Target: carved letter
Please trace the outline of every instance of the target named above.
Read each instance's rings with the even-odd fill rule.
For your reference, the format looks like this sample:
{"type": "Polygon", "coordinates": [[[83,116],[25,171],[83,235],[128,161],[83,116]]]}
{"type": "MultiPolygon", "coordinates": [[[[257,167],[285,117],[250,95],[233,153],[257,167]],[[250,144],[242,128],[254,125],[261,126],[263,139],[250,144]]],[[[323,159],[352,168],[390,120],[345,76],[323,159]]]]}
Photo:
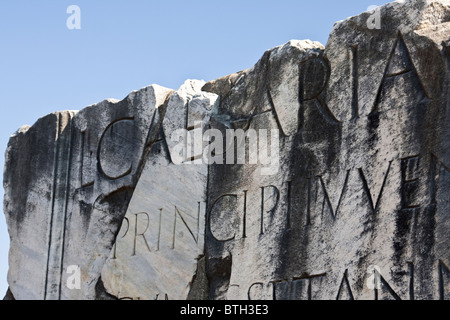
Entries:
{"type": "Polygon", "coordinates": [[[359,171],[360,177],[363,183],[363,188],[368,198],[369,203],[373,213],[376,213],[379,208],[380,201],[382,196],[385,185],[390,172],[392,161],[389,164],[388,168],[384,177],[383,183],[375,203],[373,199],[372,194],[362,168],[359,169],[359,171]]]}
{"type": "Polygon", "coordinates": [[[292,281],[286,280],[279,280],[277,281],[271,281],[271,283],[273,287],[273,300],[290,300],[291,297],[292,281]]]}
{"type": "Polygon", "coordinates": [[[341,296],[343,295],[343,290],[344,286],[347,293],[348,299],[349,300],[354,300],[354,298],[348,278],[348,270],[345,271],[345,272],[339,288],[336,300],[341,300],[341,296]]]}
{"type": "MultiPolygon", "coordinates": [[[[188,225],[182,214],[181,214],[179,210],[175,205],[175,215],[173,232],[173,236],[172,249],[175,249],[176,230],[177,222],[177,217],[180,217],[184,225],[189,232],[189,233],[192,237],[195,243],[198,244],[198,241],[190,227],[188,225]]],[[[198,215],[200,214],[200,202],[199,204],[198,215]]],[[[197,233],[198,235],[198,230],[197,233]]]]}
{"type": "Polygon", "coordinates": [[[402,209],[411,209],[415,208],[420,207],[420,204],[415,203],[415,199],[417,196],[418,186],[418,173],[420,160],[420,156],[415,156],[403,159],[402,158],[401,165],[402,176],[401,179],[401,205],[402,209]]]}
{"type": "MultiPolygon", "coordinates": [[[[425,98],[427,98],[427,95],[414,66],[407,47],[401,34],[399,34],[388,61],[375,101],[371,116],[375,116],[377,112],[384,111],[379,109],[379,105],[382,99],[383,94],[383,90],[387,81],[391,78],[398,77],[408,73],[412,73],[412,78],[407,78],[404,82],[408,82],[415,87],[416,101],[420,101],[425,98]]],[[[397,105],[392,107],[398,107],[397,105]]]]}
{"type": "Polygon", "coordinates": [[[313,102],[326,121],[336,125],[339,122],[330,110],[324,100],[320,96],[328,82],[330,74],[330,68],[327,62],[322,58],[316,58],[305,61],[301,66],[300,92],[302,109],[304,107],[305,103],[309,101],[313,102]]]}
{"type": "Polygon", "coordinates": [[[95,167],[94,165],[95,161],[93,156],[93,152],[87,144],[86,146],[86,131],[81,131],[81,145],[80,149],[81,153],[80,168],[80,187],[82,188],[94,185],[94,171],[95,167]]]}
{"type": "MultiPolygon", "coordinates": [[[[127,234],[129,229],[129,219],[126,217],[125,217],[122,223],[122,229],[123,227],[123,222],[127,221],[126,222],[126,229],[124,233],[121,237],[122,240],[127,234]]],[[[118,239],[116,239],[116,241],[114,245],[113,254],[112,260],[113,258],[113,260],[117,258],[116,255],[118,239]]]]}
{"type": "Polygon", "coordinates": [[[135,214],[135,226],[134,241],[132,257],[136,255],[136,251],[137,237],[141,235],[147,248],[150,253],[151,251],[150,247],[145,236],[145,234],[149,227],[150,221],[149,215],[146,213],[137,213],[139,214],[135,214]],[[138,233],[138,217],[141,215],[145,215],[147,218],[147,223],[144,231],[140,233],[138,233]]]}
{"type": "Polygon", "coordinates": [[[236,232],[238,221],[238,216],[236,211],[237,201],[237,195],[232,194],[228,194],[220,197],[215,201],[211,209],[209,216],[209,228],[212,235],[215,240],[223,242],[229,241],[235,239],[236,232]]]}
{"type": "Polygon", "coordinates": [[[243,234],[242,238],[244,239],[247,238],[246,233],[246,226],[247,220],[246,222],[247,216],[247,194],[248,190],[244,190],[244,206],[243,223],[243,234]]]}
{"type": "MultiPolygon", "coordinates": [[[[390,286],[380,273],[375,269],[374,268],[375,276],[377,278],[379,277],[380,282],[382,286],[382,288],[384,287],[389,294],[396,300],[401,300],[401,299],[397,294],[390,286]]],[[[375,300],[379,300],[379,291],[383,290],[382,289],[378,289],[376,286],[374,290],[375,294],[375,300]]]]}
{"type": "Polygon", "coordinates": [[[264,218],[265,214],[269,214],[272,221],[273,215],[278,205],[280,197],[280,193],[277,187],[273,186],[267,186],[261,188],[261,207],[260,228],[260,235],[264,234],[265,227],[264,222],[264,218]],[[271,196],[267,197],[265,195],[265,190],[269,188],[273,190],[273,192],[271,196]],[[271,208],[267,210],[266,206],[266,202],[267,202],[270,201],[272,202],[271,208]],[[272,198],[275,197],[275,200],[272,198]]]}
{"type": "MultiPolygon", "coordinates": [[[[158,293],[158,295],[157,293],[154,299],[155,301],[159,300],[163,300],[161,299],[160,298],[161,294],[158,293]]],[[[168,295],[166,294],[164,294],[164,300],[168,301],[169,299],[168,295]]]]}
{"type": "Polygon", "coordinates": [[[435,205],[437,200],[436,198],[438,190],[438,186],[439,178],[441,175],[441,170],[445,170],[449,175],[450,173],[450,167],[446,165],[438,159],[435,155],[431,154],[430,169],[430,204],[435,205]]]}
{"type": "Polygon", "coordinates": [[[326,201],[328,207],[333,218],[336,219],[341,202],[342,202],[343,196],[347,187],[350,174],[350,170],[348,170],[346,176],[345,180],[336,208],[336,210],[333,209],[333,206],[330,199],[329,194],[327,190],[324,182],[321,176],[317,177],[320,182],[321,183],[324,196],[324,201],[326,201]]]}
{"type": "Polygon", "coordinates": [[[248,300],[262,300],[263,294],[264,284],[262,283],[255,283],[251,285],[248,291],[248,300]]]}
{"type": "Polygon", "coordinates": [[[132,164],[129,163],[130,157],[130,152],[136,152],[135,137],[137,130],[135,126],[133,118],[127,118],[118,120],[110,124],[105,130],[99,142],[97,158],[98,158],[98,170],[107,178],[111,180],[116,180],[129,175],[132,171],[132,164]]]}

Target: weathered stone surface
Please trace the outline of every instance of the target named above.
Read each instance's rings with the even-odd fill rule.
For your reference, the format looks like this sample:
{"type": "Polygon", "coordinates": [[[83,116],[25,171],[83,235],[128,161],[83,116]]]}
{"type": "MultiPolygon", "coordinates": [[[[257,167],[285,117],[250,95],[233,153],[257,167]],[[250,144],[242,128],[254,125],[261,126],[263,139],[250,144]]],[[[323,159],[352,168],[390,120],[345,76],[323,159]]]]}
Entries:
{"type": "Polygon", "coordinates": [[[171,159],[180,157],[175,148],[181,137],[173,136],[176,130],[185,129],[193,136],[199,132],[200,136],[207,128],[212,110],[218,103],[218,95],[200,91],[205,82],[189,80],[175,93],[171,95],[163,122],[163,131],[157,141],[153,146],[129,206],[125,220],[115,246],[102,272],[102,278],[108,292],[120,299],[149,300],[158,299],[170,299],[183,300],[187,299],[198,268],[198,262],[204,254],[204,233],[208,166],[204,164],[194,164],[190,159],[197,156],[192,148],[189,156],[183,155],[185,162],[177,165],[171,159]]]}
{"type": "Polygon", "coordinates": [[[157,86],[152,86],[131,94],[122,101],[107,100],[78,112],[60,112],[44,117],[31,127],[23,127],[11,137],[6,154],[6,164],[4,178],[5,195],[4,208],[11,239],[11,246],[9,258],[10,268],[8,276],[11,291],[16,299],[95,299],[98,292],[101,270],[111,250],[149,151],[149,147],[156,139],[164,113],[166,100],[170,90],[157,86]],[[80,290],[72,290],[65,286],[71,275],[67,273],[69,266],[79,266],[81,278],[80,290]]]}
{"type": "Polygon", "coordinates": [[[9,288],[8,287],[7,293],[6,293],[4,298],[2,299],[5,300],[10,301],[14,301],[15,299],[11,292],[9,288]]]}
{"type": "Polygon", "coordinates": [[[230,124],[245,122],[244,126],[280,129],[280,168],[277,175],[262,177],[254,167],[213,165],[210,169],[208,208],[209,218],[206,235],[207,274],[210,281],[212,299],[435,299],[449,297],[449,279],[450,245],[446,233],[449,229],[449,120],[449,71],[445,45],[449,38],[450,1],[409,1],[390,4],[379,8],[382,29],[376,30],[366,27],[372,11],[335,24],[325,50],[308,42],[293,42],[267,52],[260,62],[236,83],[228,97],[223,100],[216,119],[229,119],[230,124]]]}
{"type": "Polygon", "coordinates": [[[267,51],[254,67],[207,83],[189,79],[176,93],[154,85],[133,93],[123,101],[106,101],[77,112],[68,111],[47,115],[31,127],[22,127],[11,138],[6,155],[5,178],[5,209],[11,240],[8,298],[23,299],[399,299],[450,299],[449,190],[450,186],[450,0],[397,1],[335,24],[326,47],[317,42],[294,40],[267,51]],[[75,275],[66,273],[70,266],[80,266],[81,289],[69,289],[75,275]]]}

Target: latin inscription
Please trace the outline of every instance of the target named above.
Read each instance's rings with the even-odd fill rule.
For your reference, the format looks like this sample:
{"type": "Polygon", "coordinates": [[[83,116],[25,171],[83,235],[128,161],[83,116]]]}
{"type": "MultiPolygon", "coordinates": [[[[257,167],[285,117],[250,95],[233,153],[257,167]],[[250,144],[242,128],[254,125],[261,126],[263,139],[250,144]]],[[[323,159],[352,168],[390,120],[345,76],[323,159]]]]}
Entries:
{"type": "MultiPolygon", "coordinates": [[[[342,201],[347,195],[348,186],[355,183],[354,179],[359,179],[360,191],[367,200],[370,209],[374,215],[380,208],[385,188],[389,178],[396,179],[391,173],[393,165],[400,167],[400,189],[398,194],[399,202],[399,211],[418,209],[422,205],[418,199],[421,199],[419,192],[421,185],[425,183],[425,179],[420,179],[421,169],[421,155],[413,156],[387,162],[384,168],[384,175],[380,189],[375,191],[366,178],[367,171],[361,168],[347,171],[337,195],[333,200],[331,196],[331,190],[322,176],[317,176],[313,179],[309,178],[305,179],[304,190],[299,192],[306,192],[307,196],[303,211],[306,215],[306,225],[311,224],[312,208],[321,203],[322,213],[326,210],[330,212],[330,217],[334,220],[338,219],[342,201]],[[314,179],[316,184],[314,195],[312,193],[314,179]]],[[[209,211],[208,226],[214,239],[221,242],[226,242],[242,238],[249,238],[249,220],[259,219],[259,235],[265,235],[270,221],[275,214],[281,214],[277,211],[281,206],[281,200],[286,203],[284,207],[286,219],[286,229],[292,227],[291,220],[293,201],[297,196],[293,191],[292,185],[293,181],[289,180],[279,185],[264,186],[259,189],[260,197],[260,203],[249,203],[250,199],[257,198],[255,191],[245,190],[239,193],[223,195],[215,200],[209,211]],[[254,208],[255,204],[259,209],[259,217],[254,216],[255,210],[248,211],[248,208],[254,208]]],[[[438,173],[439,168],[449,169],[432,155],[432,167],[429,172],[432,177],[438,173]]],[[[433,177],[429,196],[431,199],[435,198],[436,188],[435,180],[433,177]]]]}
{"type": "MultiPolygon", "coordinates": [[[[315,293],[329,287],[328,273],[321,274],[309,275],[283,280],[274,280],[266,282],[256,282],[250,285],[247,289],[247,294],[248,300],[315,300],[315,293]]],[[[374,281],[373,287],[367,288],[373,291],[373,300],[403,300],[384,277],[378,272],[378,268],[373,268],[373,275],[368,273],[368,277],[374,281]]],[[[450,283],[450,270],[443,261],[439,261],[437,272],[438,278],[439,296],[442,301],[448,298],[450,283]]],[[[351,282],[349,278],[349,271],[345,269],[340,284],[336,291],[336,300],[355,300],[353,292],[356,288],[356,284],[351,282]]],[[[402,275],[410,278],[408,292],[404,299],[415,300],[414,283],[414,268],[412,263],[408,263],[409,273],[402,275]]],[[[232,284],[229,288],[229,293],[235,293],[243,289],[240,285],[232,284]]]]}
{"type": "MultiPolygon", "coordinates": [[[[450,168],[434,155],[430,156],[429,180],[423,179],[425,158],[416,154],[404,158],[385,161],[384,174],[382,183],[378,190],[372,185],[370,168],[352,168],[335,177],[329,172],[316,172],[306,177],[293,177],[278,183],[261,185],[255,190],[244,190],[222,195],[211,201],[207,215],[202,202],[197,202],[198,211],[190,212],[176,205],[170,205],[171,210],[167,210],[167,206],[151,212],[134,212],[125,217],[113,248],[112,259],[117,259],[117,247],[123,241],[127,241],[130,249],[128,257],[142,256],[166,250],[177,250],[188,241],[191,246],[201,246],[201,217],[206,217],[208,231],[212,238],[222,244],[243,239],[268,237],[274,230],[272,224],[275,215],[282,214],[285,218],[285,228],[289,230],[295,228],[293,212],[301,212],[307,216],[302,222],[306,227],[316,223],[315,216],[320,214],[316,209],[321,207],[321,214],[335,222],[342,217],[344,200],[349,196],[350,186],[359,184],[361,193],[373,215],[377,214],[383,205],[386,187],[393,173],[400,175],[391,178],[400,182],[395,196],[399,199],[398,212],[418,212],[424,205],[436,205],[442,169],[450,173],[450,168]],[[430,203],[423,203],[422,189],[427,189],[430,203]],[[306,195],[306,201],[299,204],[299,193],[306,195]],[[303,179],[306,183],[299,183],[295,179],[303,179]],[[305,190],[299,190],[293,186],[302,186],[305,190]],[[429,188],[421,188],[429,181],[429,188]],[[169,229],[170,236],[162,236],[169,229]],[[303,206],[302,210],[297,210],[297,206],[303,206]]],[[[80,166],[78,179],[80,188],[92,187],[99,176],[111,182],[133,174],[133,158],[130,150],[139,150],[139,130],[133,117],[124,117],[112,122],[100,132],[101,136],[92,139],[90,129],[84,128],[78,131],[80,166]]],[[[57,199],[69,199],[69,176],[59,177],[65,168],[55,166],[55,180],[58,176],[66,189],[55,186],[52,210],[45,297],[60,297],[60,279],[51,279],[53,273],[60,277],[64,251],[64,230],[68,204],[57,199]]],[[[322,273],[279,280],[255,282],[245,289],[249,300],[271,298],[275,300],[291,299],[302,300],[313,300],[316,292],[327,281],[328,273],[322,273]]],[[[340,122],[329,109],[323,95],[330,77],[330,66],[327,59],[319,57],[300,63],[299,102],[302,106],[308,105],[315,106],[329,123],[336,124],[340,122]]],[[[421,98],[427,97],[403,37],[399,34],[388,60],[375,101],[372,112],[380,112],[380,102],[387,82],[408,74],[421,98]]],[[[352,93],[351,120],[360,118],[359,95],[358,45],[350,46],[351,54],[352,93]]],[[[384,276],[374,269],[373,277],[379,281],[373,289],[375,300],[379,300],[382,296],[397,300],[401,298],[384,276]]],[[[445,300],[449,296],[450,270],[447,263],[439,260],[437,272],[439,298],[445,300]]],[[[185,127],[199,142],[203,130],[201,123],[202,119],[195,116],[194,106],[187,102],[185,127]]],[[[354,300],[354,284],[348,270],[344,270],[335,295],[337,300],[346,299],[354,300]]],[[[57,165],[66,164],[70,170],[72,149],[62,144],[71,144],[72,134],[69,140],[62,140],[59,150],[70,150],[70,154],[60,154],[57,165]]],[[[185,160],[195,162],[201,157],[202,147],[192,144],[195,150],[188,150],[185,160]]],[[[414,265],[409,262],[409,298],[414,301],[414,265]]],[[[281,126],[269,89],[267,94],[280,130],[281,126]]],[[[155,294],[155,300],[168,300],[168,294],[155,294]]],[[[450,60],[450,48],[445,45],[445,52],[450,60]]],[[[230,288],[241,290],[239,285],[231,284],[230,288]]],[[[252,115],[248,121],[252,121],[259,115],[252,115]]],[[[125,296],[124,300],[133,299],[125,296]]]]}
{"type": "Polygon", "coordinates": [[[130,253],[130,257],[158,252],[162,250],[177,250],[177,239],[181,236],[183,242],[189,241],[195,246],[201,245],[199,241],[201,230],[201,220],[204,215],[204,207],[201,202],[197,202],[197,210],[194,214],[190,213],[191,218],[195,215],[195,225],[187,220],[188,213],[184,212],[176,206],[173,206],[173,212],[170,219],[163,219],[164,209],[160,208],[156,213],[152,214],[145,212],[130,214],[125,217],[120,231],[113,249],[112,259],[117,259],[117,246],[121,246],[124,241],[131,245],[130,253]],[[165,237],[166,241],[170,239],[168,243],[163,243],[162,231],[170,229],[170,235],[165,237]],[[168,225],[165,224],[169,221],[168,225]]]}

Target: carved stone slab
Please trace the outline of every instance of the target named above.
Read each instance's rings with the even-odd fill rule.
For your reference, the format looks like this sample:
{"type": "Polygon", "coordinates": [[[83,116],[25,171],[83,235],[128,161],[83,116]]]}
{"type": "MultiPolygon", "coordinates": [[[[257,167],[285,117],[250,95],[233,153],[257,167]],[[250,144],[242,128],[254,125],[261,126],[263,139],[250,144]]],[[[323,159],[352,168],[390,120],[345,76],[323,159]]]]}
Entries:
{"type": "Polygon", "coordinates": [[[178,91],[171,95],[166,111],[160,136],[153,145],[128,209],[123,225],[109,259],[103,269],[102,276],[106,290],[120,299],[147,300],[160,299],[170,299],[183,300],[187,299],[197,274],[198,262],[204,257],[204,235],[206,208],[207,178],[208,168],[206,164],[194,164],[191,159],[197,156],[193,147],[183,163],[176,165],[171,159],[177,157],[176,148],[179,138],[175,136],[176,130],[185,129],[193,139],[197,129],[201,135],[207,128],[212,110],[219,101],[217,95],[201,91],[204,81],[188,80],[178,91]]]}
{"type": "Polygon", "coordinates": [[[6,165],[4,178],[5,194],[4,210],[8,223],[11,240],[9,282],[11,291],[16,299],[94,299],[102,293],[101,270],[111,250],[127,209],[130,200],[148,154],[149,148],[157,138],[169,90],[158,86],[151,86],[131,94],[123,101],[107,100],[78,112],[64,112],[52,114],[41,119],[33,126],[21,128],[10,140],[6,154],[6,165]],[[78,266],[81,277],[80,290],[70,290],[66,285],[69,266],[78,266]]]}
{"type": "Polygon", "coordinates": [[[448,20],[450,1],[408,1],[393,3],[335,24],[325,50],[318,43],[292,41],[283,46],[269,50],[253,68],[247,71],[225,92],[220,92],[215,82],[205,85],[205,90],[222,94],[222,102],[218,110],[216,127],[222,131],[237,125],[246,129],[259,128],[280,131],[279,144],[280,162],[279,171],[272,175],[260,175],[261,164],[250,166],[232,166],[214,165],[210,166],[206,236],[206,271],[210,284],[211,299],[446,299],[450,297],[450,245],[448,241],[449,222],[450,150],[448,39],[450,32],[448,20]],[[368,20],[375,14],[379,14],[381,29],[369,28],[368,20]]]}
{"type": "Polygon", "coordinates": [[[177,92],[154,85],[134,92],[122,101],[107,100],[78,112],[68,111],[50,114],[29,127],[21,127],[11,138],[6,152],[4,209],[11,239],[8,299],[244,299],[257,300],[375,299],[379,300],[450,299],[450,199],[450,0],[413,0],[393,2],[335,24],[326,47],[316,42],[294,40],[267,51],[254,67],[210,82],[187,80],[177,92]]]}

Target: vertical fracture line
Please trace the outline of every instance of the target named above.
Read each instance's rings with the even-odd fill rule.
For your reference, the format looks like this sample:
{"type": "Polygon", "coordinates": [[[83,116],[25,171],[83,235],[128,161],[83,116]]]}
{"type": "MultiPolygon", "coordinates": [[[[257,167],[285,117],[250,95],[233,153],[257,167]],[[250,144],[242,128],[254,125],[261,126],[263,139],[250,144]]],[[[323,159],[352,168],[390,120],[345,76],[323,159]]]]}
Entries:
{"type": "Polygon", "coordinates": [[[174,222],[173,226],[172,243],[172,248],[170,249],[175,249],[175,245],[176,229],[177,213],[177,209],[175,206],[174,215],[174,222]]]}
{"type": "Polygon", "coordinates": [[[198,202],[198,206],[197,221],[197,237],[196,241],[198,245],[198,243],[200,234],[200,218],[201,206],[201,202],[198,202]]]}
{"type": "Polygon", "coordinates": [[[358,47],[357,45],[353,45],[352,47],[351,45],[352,57],[352,91],[352,120],[359,118],[359,85],[358,64],[358,47]]]}
{"type": "Polygon", "coordinates": [[[311,178],[307,178],[307,210],[306,225],[311,225],[311,178]]]}
{"type": "Polygon", "coordinates": [[[85,138],[86,133],[85,132],[81,132],[81,153],[80,166],[79,179],[80,183],[80,187],[83,187],[83,179],[84,161],[84,156],[85,140],[86,136],[85,138]]]}
{"type": "Polygon", "coordinates": [[[243,234],[242,238],[247,238],[246,233],[246,229],[247,211],[247,194],[248,190],[244,190],[244,203],[243,220],[243,234]]]}
{"type": "Polygon", "coordinates": [[[118,258],[116,257],[117,251],[117,241],[116,241],[113,246],[113,256],[112,260],[116,260],[118,258]]]}
{"type": "Polygon", "coordinates": [[[157,250],[155,251],[159,251],[160,249],[161,230],[162,218],[162,214],[163,208],[158,209],[160,210],[159,223],[158,233],[157,250]]]}
{"type": "Polygon", "coordinates": [[[61,288],[63,271],[64,261],[65,240],[67,223],[68,206],[70,190],[71,168],[71,163],[73,154],[72,141],[72,127],[71,123],[72,117],[69,113],[68,133],[69,137],[68,145],[69,147],[68,154],[69,156],[67,160],[66,172],[67,172],[65,188],[65,197],[64,210],[63,221],[62,225],[63,225],[61,245],[60,254],[61,258],[59,268],[60,268],[59,287],[58,299],[61,300],[61,288]]]}
{"type": "Polygon", "coordinates": [[[310,279],[312,278],[308,279],[308,286],[307,291],[308,301],[311,301],[312,299],[312,279],[310,279]]]}
{"type": "Polygon", "coordinates": [[[57,123],[57,133],[55,141],[55,150],[52,195],[50,221],[48,227],[48,242],[47,263],[44,295],[44,299],[49,300],[55,300],[60,299],[61,282],[64,250],[64,242],[67,210],[69,181],[70,177],[69,173],[70,169],[70,158],[72,154],[71,141],[71,113],[59,113],[57,123]]]}
{"type": "Polygon", "coordinates": [[[185,133],[184,140],[186,144],[184,150],[184,161],[189,161],[192,157],[193,150],[191,150],[193,146],[192,145],[192,140],[191,142],[190,138],[188,142],[188,137],[190,137],[189,130],[189,111],[190,99],[188,99],[185,108],[185,133]]]}
{"type": "Polygon", "coordinates": [[[413,301],[415,300],[414,281],[414,265],[412,262],[408,262],[410,275],[410,283],[409,288],[410,300],[413,301]]]}
{"type": "Polygon", "coordinates": [[[56,185],[58,166],[59,141],[60,131],[60,114],[58,117],[56,127],[55,145],[54,152],[53,175],[52,198],[51,212],[50,219],[48,227],[47,255],[46,272],[45,281],[44,296],[44,300],[47,300],[48,286],[48,282],[50,262],[51,248],[52,230],[53,220],[55,201],[56,185]]]}
{"type": "Polygon", "coordinates": [[[263,235],[264,233],[264,199],[264,187],[262,187],[261,190],[262,190],[261,195],[261,216],[260,231],[260,235],[263,235]]]}
{"type": "Polygon", "coordinates": [[[439,261],[438,272],[439,270],[439,300],[444,301],[445,299],[444,281],[443,266],[443,265],[442,261],[439,261]]]}
{"type": "Polygon", "coordinates": [[[287,181],[288,185],[287,198],[288,198],[287,205],[287,228],[290,229],[291,227],[291,189],[292,181],[287,181]]]}
{"type": "Polygon", "coordinates": [[[375,286],[374,291],[375,297],[375,301],[378,301],[379,299],[379,294],[378,289],[381,285],[381,281],[379,281],[379,279],[381,276],[374,267],[374,284],[375,286]]]}
{"type": "Polygon", "coordinates": [[[138,223],[138,214],[135,214],[135,226],[134,239],[133,252],[132,256],[135,256],[136,254],[137,235],[138,223]]]}

